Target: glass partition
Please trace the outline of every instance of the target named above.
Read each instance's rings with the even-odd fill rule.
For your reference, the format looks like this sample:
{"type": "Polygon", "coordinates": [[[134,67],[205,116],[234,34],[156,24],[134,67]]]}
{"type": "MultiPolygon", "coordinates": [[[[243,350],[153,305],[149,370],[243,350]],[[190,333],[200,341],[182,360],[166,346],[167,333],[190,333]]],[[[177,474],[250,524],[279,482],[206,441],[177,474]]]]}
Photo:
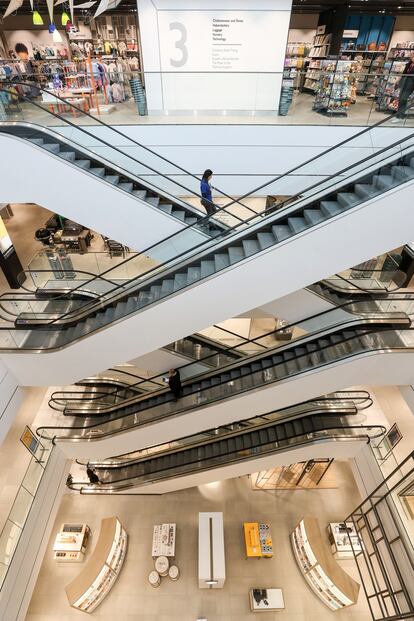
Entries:
{"type": "Polygon", "coordinates": [[[51,453],[53,447],[51,441],[44,437],[39,444],[34,455],[32,456],[4,526],[0,534],[0,590],[2,587],[24,527],[51,453]]]}

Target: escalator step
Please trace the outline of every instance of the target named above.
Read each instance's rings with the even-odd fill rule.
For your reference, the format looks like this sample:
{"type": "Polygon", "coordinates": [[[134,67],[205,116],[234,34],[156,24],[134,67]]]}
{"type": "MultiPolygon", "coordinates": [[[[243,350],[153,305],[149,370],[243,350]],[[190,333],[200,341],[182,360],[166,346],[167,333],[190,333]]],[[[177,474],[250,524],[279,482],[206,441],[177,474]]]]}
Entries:
{"type": "Polygon", "coordinates": [[[57,143],[44,143],[43,146],[43,148],[50,152],[58,154],[60,150],[60,145],[57,143]]]}
{"type": "Polygon", "coordinates": [[[275,429],[278,441],[282,441],[286,439],[287,438],[286,427],[285,429],[285,424],[280,424],[275,427],[275,429]]]}
{"type": "Polygon", "coordinates": [[[262,429],[260,430],[259,431],[260,443],[261,445],[269,443],[269,437],[266,429],[262,429]]]}
{"type": "Polygon", "coordinates": [[[236,436],[235,439],[236,450],[239,451],[243,449],[244,447],[243,442],[243,438],[240,436],[236,436]]]}
{"type": "Polygon", "coordinates": [[[305,209],[303,212],[304,217],[308,224],[312,226],[324,221],[326,216],[324,214],[320,209],[305,209]]]}
{"type": "Polygon", "coordinates": [[[388,190],[397,184],[397,182],[395,178],[394,178],[390,175],[381,174],[379,175],[374,175],[373,178],[373,184],[378,188],[383,191],[387,191],[388,190]]]}
{"type": "Polygon", "coordinates": [[[117,185],[119,181],[119,175],[115,175],[109,174],[111,175],[107,175],[104,177],[105,181],[114,185],[117,185]]]}
{"type": "Polygon", "coordinates": [[[230,372],[230,375],[231,379],[236,379],[240,377],[241,375],[240,371],[237,367],[236,369],[232,369],[230,372]]]}
{"type": "Polygon", "coordinates": [[[414,171],[413,167],[400,165],[401,166],[392,166],[391,171],[393,176],[400,181],[406,181],[410,179],[414,178],[414,171]]]}
{"type": "Polygon", "coordinates": [[[252,362],[250,366],[251,368],[251,372],[256,373],[254,372],[260,371],[262,370],[262,366],[260,362],[252,362]]]}
{"type": "Polygon", "coordinates": [[[250,449],[252,446],[252,441],[251,434],[246,434],[242,436],[243,444],[244,448],[246,449],[250,449]]]}
{"type": "Polygon", "coordinates": [[[157,196],[146,196],[146,202],[156,207],[158,207],[160,200],[161,199],[157,196]]]}
{"type": "Polygon", "coordinates": [[[94,169],[91,169],[91,161],[87,159],[78,159],[73,163],[79,167],[83,169],[92,171],[94,169]]]}
{"type": "Polygon", "coordinates": [[[257,234],[257,238],[259,245],[261,249],[265,249],[269,247],[274,245],[276,242],[276,240],[274,236],[271,232],[261,232],[257,234]]]}
{"type": "Polygon", "coordinates": [[[60,157],[68,161],[73,162],[75,161],[76,157],[76,153],[73,151],[61,151],[60,153],[60,157]]]}
{"type": "Polygon", "coordinates": [[[214,273],[215,271],[215,265],[213,260],[204,260],[202,261],[201,262],[201,277],[203,278],[208,276],[214,273]]]}
{"type": "Polygon", "coordinates": [[[294,430],[296,435],[302,435],[304,432],[304,428],[302,422],[299,420],[294,420],[293,423],[294,430]]]}
{"type": "Polygon", "coordinates": [[[250,435],[251,436],[252,446],[258,446],[260,442],[260,437],[258,432],[257,431],[253,431],[250,435]]]}
{"type": "Polygon", "coordinates": [[[268,437],[270,442],[274,442],[277,441],[277,435],[274,427],[270,427],[267,429],[268,437]]]}
{"type": "Polygon", "coordinates": [[[140,190],[135,190],[131,193],[133,193],[133,195],[142,200],[145,200],[146,198],[146,194],[147,194],[145,190],[139,189],[140,190]]]}
{"type": "Polygon", "coordinates": [[[118,184],[118,188],[126,192],[131,193],[133,189],[133,183],[131,182],[122,182],[118,184]]]}
{"type": "Polygon", "coordinates": [[[200,279],[201,275],[201,271],[200,267],[189,267],[187,270],[187,280],[189,284],[195,282],[196,282],[200,279]]]}
{"type": "Polygon", "coordinates": [[[286,422],[284,425],[285,430],[287,438],[292,437],[296,434],[295,433],[294,428],[292,423],[290,422],[286,422]]]}
{"type": "Polygon", "coordinates": [[[236,452],[236,443],[234,438],[230,438],[227,440],[228,446],[228,451],[229,453],[233,453],[236,452]]]}
{"type": "Polygon", "coordinates": [[[255,254],[260,251],[260,246],[258,242],[254,239],[249,239],[247,240],[242,240],[242,243],[245,255],[247,257],[251,255],[255,254]]]}
{"type": "Polygon", "coordinates": [[[284,351],[282,354],[284,361],[287,361],[292,359],[295,358],[295,355],[293,351],[291,351],[287,350],[288,351],[284,351]]]}
{"type": "Polygon", "coordinates": [[[228,254],[219,253],[214,255],[214,259],[215,269],[216,272],[221,270],[229,266],[230,262],[230,260],[228,254]]]}
{"type": "Polygon", "coordinates": [[[292,236],[292,230],[286,225],[275,225],[271,227],[272,231],[273,234],[278,242],[282,241],[292,236]]]}
{"type": "Polygon", "coordinates": [[[228,248],[228,252],[229,260],[230,264],[236,263],[244,259],[245,257],[244,251],[242,246],[231,246],[228,248]]]}
{"type": "Polygon", "coordinates": [[[342,192],[337,194],[337,201],[341,204],[344,209],[348,209],[361,202],[361,197],[358,195],[354,193],[350,192],[342,192]]]}
{"type": "MultiPolygon", "coordinates": [[[[172,216],[184,222],[186,217],[186,215],[185,211],[177,209],[173,209],[172,212],[172,216]]],[[[152,203],[152,199],[150,199],[151,201],[152,203]]]]}
{"type": "Polygon", "coordinates": [[[265,369],[266,369],[273,366],[273,363],[271,359],[267,358],[262,360],[262,368],[265,369]]]}
{"type": "Polygon", "coordinates": [[[288,224],[292,231],[296,234],[297,234],[303,231],[308,228],[308,227],[307,223],[303,217],[291,217],[289,218],[288,219],[288,224]]]}
{"type": "Polygon", "coordinates": [[[342,207],[338,202],[334,201],[321,201],[320,204],[320,208],[323,213],[328,217],[332,217],[338,215],[338,214],[343,212],[343,208],[342,207]]]}
{"type": "Polygon", "coordinates": [[[302,422],[304,433],[309,433],[313,431],[313,427],[311,422],[309,418],[307,417],[303,417],[302,422]]]}

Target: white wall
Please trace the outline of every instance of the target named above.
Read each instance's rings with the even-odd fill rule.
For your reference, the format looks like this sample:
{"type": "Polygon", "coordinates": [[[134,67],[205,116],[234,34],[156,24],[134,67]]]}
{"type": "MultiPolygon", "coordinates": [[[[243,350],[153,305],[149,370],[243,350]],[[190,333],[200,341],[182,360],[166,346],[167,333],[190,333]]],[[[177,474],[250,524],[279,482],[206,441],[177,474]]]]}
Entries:
{"type": "Polygon", "coordinates": [[[254,309],[254,316],[270,316],[287,319],[290,323],[304,318],[306,312],[307,317],[323,312],[332,308],[334,305],[306,289],[302,289],[275,300],[258,308],[254,309]]]}
{"type": "MultiPolygon", "coordinates": [[[[66,478],[70,465],[59,450],[54,450],[50,458],[27,519],[10,567],[0,593],[0,621],[24,621],[31,597],[46,549],[51,531],[65,486],[66,478]]],[[[51,601],[55,594],[50,593],[51,601]]]]}
{"type": "Polygon", "coordinates": [[[23,398],[23,389],[19,387],[16,380],[10,372],[0,360],[0,447],[8,432],[23,398]]]}
{"type": "MultiPolygon", "coordinates": [[[[180,221],[105,182],[73,165],[24,140],[0,133],[0,153],[4,154],[2,179],[0,186],[0,203],[35,203],[69,218],[122,243],[136,250],[143,249],[183,228],[184,224],[180,221]]],[[[201,239],[200,235],[194,234],[196,239],[201,239]]]]}
{"type": "Polygon", "coordinates": [[[161,0],[138,0],[138,9],[147,101],[150,112],[163,111],[224,110],[278,110],[281,78],[290,17],[291,0],[256,1],[246,0],[222,0],[218,2],[196,0],[189,4],[180,0],[174,2],[161,0]]]}
{"type": "Polygon", "coordinates": [[[2,360],[22,385],[64,385],[152,351],[178,339],[267,303],[368,259],[411,241],[414,228],[414,211],[412,207],[412,193],[414,185],[411,181],[354,208],[227,269],[193,287],[166,298],[131,317],[57,352],[43,354],[39,364],[39,354],[3,353],[2,360]]]}

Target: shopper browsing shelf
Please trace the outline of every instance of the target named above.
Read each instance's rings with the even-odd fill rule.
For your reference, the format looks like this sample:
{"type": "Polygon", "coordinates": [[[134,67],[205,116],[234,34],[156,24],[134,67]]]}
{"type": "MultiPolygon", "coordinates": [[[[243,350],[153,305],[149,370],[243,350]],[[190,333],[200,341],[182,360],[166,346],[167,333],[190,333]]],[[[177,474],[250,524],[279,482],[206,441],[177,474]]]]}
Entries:
{"type": "Polygon", "coordinates": [[[402,119],[406,116],[407,108],[407,103],[414,90],[414,51],[410,55],[410,59],[404,68],[403,75],[400,80],[399,85],[399,92],[398,107],[396,117],[393,121],[396,122],[402,119]]]}
{"type": "Polygon", "coordinates": [[[174,396],[174,400],[177,401],[179,397],[180,399],[182,388],[180,374],[177,369],[169,369],[168,381],[169,387],[174,396]]]}
{"type": "Polygon", "coordinates": [[[200,185],[200,191],[202,196],[201,203],[206,210],[208,215],[214,214],[217,210],[217,208],[213,202],[212,197],[211,185],[211,181],[213,173],[211,169],[206,169],[203,174],[200,185]]]}

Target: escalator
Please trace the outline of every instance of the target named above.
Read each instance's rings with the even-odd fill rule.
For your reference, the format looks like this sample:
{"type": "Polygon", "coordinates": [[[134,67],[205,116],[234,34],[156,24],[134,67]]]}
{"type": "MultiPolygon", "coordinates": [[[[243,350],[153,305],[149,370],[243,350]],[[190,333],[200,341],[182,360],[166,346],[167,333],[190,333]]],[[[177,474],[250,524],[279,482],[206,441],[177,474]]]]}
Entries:
{"type": "MultiPolygon", "coordinates": [[[[172,424],[189,425],[196,430],[202,429],[207,411],[209,416],[225,417],[234,421],[236,411],[242,411],[244,402],[248,403],[248,414],[264,412],[268,401],[280,397],[279,386],[294,386],[297,380],[318,371],[318,386],[323,390],[324,372],[332,380],[331,369],[338,364],[349,365],[374,353],[407,353],[414,351],[407,340],[412,338],[410,318],[414,296],[395,293],[392,301],[386,300],[387,308],[393,308],[393,312],[381,311],[380,301],[346,303],[340,308],[325,312],[296,324],[297,333],[292,335],[292,343],[277,343],[277,330],[257,340],[274,338],[274,346],[268,348],[262,353],[245,357],[243,360],[189,379],[183,385],[182,397],[176,402],[168,389],[133,398],[113,406],[105,406],[92,400],[80,401],[70,393],[55,393],[50,404],[61,411],[60,426],[43,426],[38,429],[38,435],[61,440],[89,440],[107,439],[107,454],[114,453],[109,447],[116,444],[119,433],[135,430],[141,441],[146,442],[155,426],[161,442],[168,441],[172,424]],[[351,311],[347,316],[346,307],[351,311]]],[[[358,366],[353,380],[342,372],[335,372],[336,389],[365,381],[358,366]]],[[[123,443],[133,444],[134,438],[123,435],[123,443]]],[[[291,399],[298,398],[299,393],[293,392],[291,399]]]]}
{"type": "Polygon", "coordinates": [[[235,464],[243,464],[242,470],[238,469],[239,475],[255,472],[262,469],[263,459],[268,459],[283,453],[284,464],[295,463],[295,451],[314,445],[313,456],[319,458],[322,445],[343,442],[359,443],[382,437],[386,430],[383,426],[358,423],[358,414],[372,403],[369,394],[361,391],[332,395],[303,403],[284,410],[267,413],[261,416],[245,420],[175,440],[168,445],[151,447],[142,451],[101,462],[89,462],[99,477],[100,485],[94,485],[76,481],[70,484],[71,488],[87,494],[94,493],[102,494],[120,492],[136,487],[151,486],[173,479],[174,485],[169,491],[196,484],[190,476],[211,471],[212,481],[231,476],[226,468],[235,464]]]}
{"type": "MultiPolygon", "coordinates": [[[[265,218],[257,216],[252,218],[255,222],[245,222],[239,231],[239,224],[227,231],[223,240],[221,234],[209,242],[207,247],[177,254],[178,236],[187,234],[193,227],[156,245],[144,252],[129,257],[122,265],[128,265],[129,274],[136,275],[99,295],[97,299],[76,304],[74,308],[69,308],[67,299],[57,299],[46,308],[37,305],[33,311],[20,313],[16,319],[14,329],[22,331],[19,340],[23,349],[47,350],[60,348],[128,317],[138,315],[139,326],[146,329],[146,311],[161,303],[165,304],[165,311],[175,312],[181,293],[186,293],[187,305],[181,310],[189,321],[193,318],[190,310],[200,297],[203,285],[210,292],[212,280],[217,286],[234,280],[235,290],[232,296],[233,317],[246,309],[246,297],[238,289],[242,272],[247,283],[256,275],[255,288],[261,296],[262,287],[273,300],[278,291],[264,283],[272,262],[278,258],[277,250],[287,248],[287,242],[298,240],[315,228],[319,231],[340,216],[360,213],[365,202],[384,197],[384,192],[402,189],[409,191],[414,177],[414,160],[409,146],[407,153],[403,153],[404,146],[398,141],[398,156],[393,149],[384,149],[388,153],[380,156],[377,152],[358,174],[350,166],[349,175],[357,177],[352,181],[344,179],[339,189],[336,181],[330,189],[320,187],[310,196],[300,198],[292,204],[265,218]],[[162,258],[150,269],[142,265],[142,255],[162,258]],[[367,173],[370,163],[374,170],[367,173]],[[384,159],[378,164],[379,156],[384,159]]],[[[110,281],[113,274],[109,270],[95,278],[96,286],[104,278],[110,281]]],[[[12,298],[2,296],[3,307],[12,302],[12,298]]],[[[294,279],[289,286],[297,289],[294,279]]],[[[247,304],[255,306],[253,298],[247,304]]],[[[216,304],[213,308],[220,312],[220,307],[216,304]]],[[[73,289],[83,289],[84,284],[73,289]]],[[[203,321],[205,326],[212,323],[203,321]]],[[[89,282],[88,288],[95,286],[89,282]]],[[[114,272],[121,268],[117,265],[114,272]]]]}

